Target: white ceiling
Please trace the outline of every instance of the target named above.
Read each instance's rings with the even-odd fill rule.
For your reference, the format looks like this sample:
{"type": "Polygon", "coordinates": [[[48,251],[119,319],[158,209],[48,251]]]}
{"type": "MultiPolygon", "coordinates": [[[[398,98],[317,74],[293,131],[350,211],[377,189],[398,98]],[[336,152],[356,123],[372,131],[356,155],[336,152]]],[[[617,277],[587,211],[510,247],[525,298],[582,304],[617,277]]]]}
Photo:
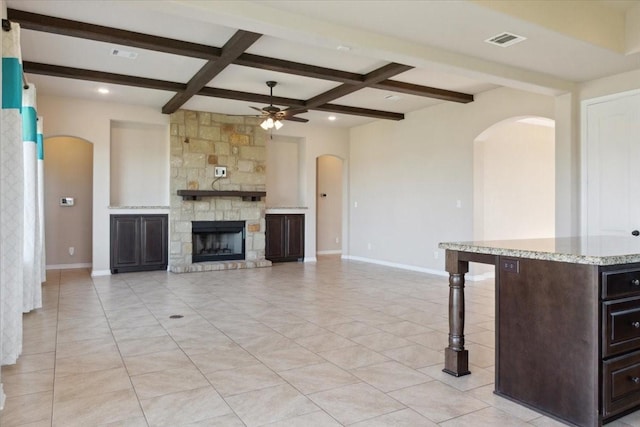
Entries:
{"type": "MultiPolygon", "coordinates": [[[[208,2],[192,0],[156,1],[61,1],[5,0],[7,7],[47,15],[220,47],[239,29],[265,34],[247,52],[259,55],[364,74],[393,61],[417,67],[391,79],[415,84],[475,94],[503,85],[551,93],[561,93],[575,83],[640,68],[640,54],[626,55],[594,45],[588,42],[494,10],[472,1],[347,1],[288,1],[281,0],[208,2]],[[525,41],[508,48],[489,45],[483,40],[504,31],[527,37],[525,41]],[[348,47],[348,51],[338,50],[338,46],[348,47]]],[[[23,60],[185,83],[206,63],[202,60],[23,29],[21,37],[23,60]],[[133,51],[139,55],[135,60],[111,56],[111,48],[133,51]]],[[[305,100],[339,85],[339,83],[246,67],[231,65],[212,80],[207,86],[268,95],[267,80],[278,81],[273,95],[305,100]]],[[[175,94],[168,92],[39,75],[27,75],[27,79],[36,84],[39,95],[51,94],[152,106],[159,110],[175,94]],[[107,95],[98,95],[97,88],[107,86],[111,92],[107,95]]],[[[402,113],[409,113],[444,101],[403,94],[396,100],[384,99],[393,92],[374,89],[363,89],[330,103],[402,113]]],[[[196,96],[182,107],[228,114],[254,114],[249,105],[264,106],[260,104],[196,96]]],[[[338,114],[335,122],[327,122],[328,112],[311,111],[300,115],[316,125],[349,127],[369,122],[371,118],[338,114]]],[[[605,1],[600,3],[619,14],[639,6],[637,1],[605,1]]]]}

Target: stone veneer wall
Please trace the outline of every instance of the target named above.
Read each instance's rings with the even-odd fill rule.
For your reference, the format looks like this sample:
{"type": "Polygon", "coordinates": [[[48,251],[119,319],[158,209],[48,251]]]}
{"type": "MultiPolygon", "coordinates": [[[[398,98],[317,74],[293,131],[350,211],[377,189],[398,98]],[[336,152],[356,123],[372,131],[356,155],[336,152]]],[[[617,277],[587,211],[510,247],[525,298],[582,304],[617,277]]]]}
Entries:
{"type": "Polygon", "coordinates": [[[169,269],[174,272],[202,271],[270,266],[271,262],[265,259],[265,201],[247,202],[238,197],[206,197],[196,201],[186,201],[176,194],[178,189],[236,191],[265,191],[266,181],[266,141],[269,135],[260,128],[258,118],[235,117],[180,109],[171,115],[170,164],[171,168],[170,187],[170,217],[169,234],[170,242],[169,269]],[[192,250],[191,223],[195,220],[246,220],[246,261],[209,262],[193,264],[191,260],[192,250]],[[227,166],[227,177],[215,181],[214,166],[227,166]]]}

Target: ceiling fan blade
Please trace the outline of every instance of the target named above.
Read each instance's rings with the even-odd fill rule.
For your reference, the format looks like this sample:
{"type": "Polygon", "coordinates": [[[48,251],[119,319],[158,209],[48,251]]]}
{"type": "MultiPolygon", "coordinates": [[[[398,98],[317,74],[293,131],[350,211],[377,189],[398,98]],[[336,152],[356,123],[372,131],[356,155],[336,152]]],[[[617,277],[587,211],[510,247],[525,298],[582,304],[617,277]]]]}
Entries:
{"type": "Polygon", "coordinates": [[[255,110],[261,112],[259,113],[264,113],[263,109],[256,107],[252,106],[248,106],[251,108],[255,110]]]}
{"type": "Polygon", "coordinates": [[[289,117],[284,117],[283,120],[305,123],[309,122],[309,120],[307,119],[302,118],[293,116],[289,117]]]}

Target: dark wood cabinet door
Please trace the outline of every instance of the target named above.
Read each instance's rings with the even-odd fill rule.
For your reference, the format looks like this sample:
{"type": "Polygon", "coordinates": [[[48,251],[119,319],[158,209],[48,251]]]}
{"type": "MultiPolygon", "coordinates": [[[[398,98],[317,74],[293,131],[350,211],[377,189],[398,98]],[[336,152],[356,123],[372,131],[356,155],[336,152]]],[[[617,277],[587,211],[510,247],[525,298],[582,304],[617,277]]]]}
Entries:
{"type": "Polygon", "coordinates": [[[289,258],[304,258],[304,215],[286,215],[285,220],[286,234],[285,232],[286,242],[286,256],[289,258]]]}
{"type": "Polygon", "coordinates": [[[145,216],[141,217],[141,265],[147,266],[154,265],[166,266],[167,262],[167,217],[164,215],[159,215],[155,216],[145,216]]]}
{"type": "Polygon", "coordinates": [[[284,233],[285,235],[284,219],[284,215],[266,215],[266,241],[265,254],[266,258],[273,261],[275,259],[284,258],[285,252],[284,233]]]}
{"type": "Polygon", "coordinates": [[[297,261],[304,258],[304,215],[300,214],[268,214],[266,217],[266,239],[265,258],[273,262],[297,261]]]}
{"type": "Polygon", "coordinates": [[[111,217],[111,267],[116,269],[124,267],[128,267],[137,266],[140,262],[140,224],[137,216],[114,216],[111,217]]]}
{"type": "Polygon", "coordinates": [[[168,260],[168,242],[167,215],[111,215],[111,273],[166,269],[168,260]]]}

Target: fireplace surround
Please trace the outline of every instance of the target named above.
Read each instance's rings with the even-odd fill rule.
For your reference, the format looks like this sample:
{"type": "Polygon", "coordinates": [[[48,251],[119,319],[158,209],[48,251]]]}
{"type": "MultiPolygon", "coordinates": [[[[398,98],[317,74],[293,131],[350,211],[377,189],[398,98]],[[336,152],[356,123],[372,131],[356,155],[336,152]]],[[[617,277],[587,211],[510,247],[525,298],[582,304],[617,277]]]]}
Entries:
{"type": "Polygon", "coordinates": [[[245,221],[192,221],[192,242],[193,246],[192,257],[192,262],[222,261],[245,260],[245,221]]]}

